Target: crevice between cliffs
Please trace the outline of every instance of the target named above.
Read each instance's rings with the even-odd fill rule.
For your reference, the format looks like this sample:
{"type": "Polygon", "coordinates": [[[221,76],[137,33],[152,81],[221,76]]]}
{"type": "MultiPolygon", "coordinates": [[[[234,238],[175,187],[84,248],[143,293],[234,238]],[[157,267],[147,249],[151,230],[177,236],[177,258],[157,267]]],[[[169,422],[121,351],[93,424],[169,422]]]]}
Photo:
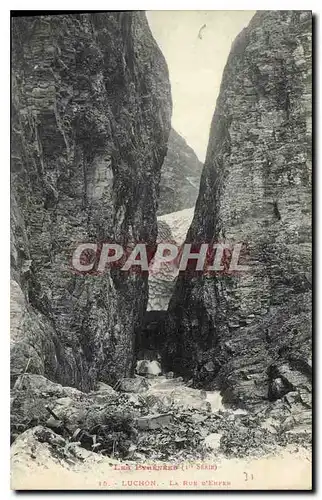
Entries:
{"type": "Polygon", "coordinates": [[[311,16],[301,11],[263,11],[256,15],[234,44],[225,69],[211,128],[206,162],[201,173],[201,164],[189,150],[195,178],[192,184],[188,167],[177,195],[173,188],[179,166],[168,168],[172,149],[186,147],[171,126],[171,95],[166,63],[150,32],[143,12],[41,16],[14,21],[13,60],[12,278],[12,443],[19,453],[33,442],[42,456],[44,443],[49,443],[52,455],[61,453],[75,464],[85,452],[93,461],[98,453],[114,459],[172,461],[221,455],[232,457],[267,454],[287,445],[309,446],[312,399],[310,374],[311,362],[309,248],[311,188],[308,181],[310,132],[308,128],[311,48],[311,16]],[[223,238],[249,241],[257,267],[248,275],[218,279],[190,278],[168,269],[148,275],[122,276],[120,271],[101,276],[73,276],[67,264],[72,243],[82,240],[112,240],[123,245],[144,241],[152,245],[165,240],[175,243],[213,241],[223,238]],[[277,93],[286,84],[287,108],[277,93]],[[84,157],[84,130],[88,142],[95,145],[84,157]],[[28,40],[22,52],[20,39],[28,40]],[[278,52],[282,64],[274,65],[278,52]],[[292,70],[285,73],[284,60],[292,70]],[[294,247],[299,250],[293,265],[294,247]],[[200,191],[195,189],[201,175],[200,191]],[[279,217],[273,211],[277,202],[279,217]]]}

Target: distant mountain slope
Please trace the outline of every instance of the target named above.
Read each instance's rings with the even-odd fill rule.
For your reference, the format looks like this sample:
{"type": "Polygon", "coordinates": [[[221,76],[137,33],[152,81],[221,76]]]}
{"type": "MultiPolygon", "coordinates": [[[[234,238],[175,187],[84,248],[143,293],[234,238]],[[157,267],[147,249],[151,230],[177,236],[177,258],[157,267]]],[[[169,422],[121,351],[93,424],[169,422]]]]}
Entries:
{"type": "Polygon", "coordinates": [[[186,142],[175,130],[171,129],[168,144],[168,152],[162,167],[161,174],[159,205],[157,214],[161,215],[186,209],[194,206],[198,195],[200,178],[203,165],[198,159],[194,151],[186,142]]]}

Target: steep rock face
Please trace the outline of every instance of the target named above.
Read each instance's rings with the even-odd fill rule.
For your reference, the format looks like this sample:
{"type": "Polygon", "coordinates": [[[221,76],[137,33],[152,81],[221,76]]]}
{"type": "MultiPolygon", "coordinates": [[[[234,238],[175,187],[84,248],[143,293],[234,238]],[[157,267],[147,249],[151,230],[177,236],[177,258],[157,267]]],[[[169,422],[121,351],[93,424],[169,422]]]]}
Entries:
{"type": "Polygon", "coordinates": [[[198,159],[192,148],[186,142],[174,129],[171,129],[168,145],[168,151],[163,164],[161,172],[160,189],[160,196],[158,210],[158,215],[166,214],[193,207],[195,204],[198,194],[200,178],[202,170],[202,164],[198,159]]]}
{"type": "Polygon", "coordinates": [[[294,402],[310,409],[311,373],[311,311],[311,85],[311,13],[298,11],[264,11],[256,14],[248,26],[234,41],[224,73],[211,128],[209,144],[193,221],[187,236],[187,242],[241,242],[247,245],[249,271],[234,275],[212,277],[183,275],[179,277],[169,308],[168,335],[164,356],[167,367],[188,376],[194,375],[195,382],[220,387],[225,399],[248,405],[281,399],[287,393],[292,393],[294,402]]]}
{"type": "Polygon", "coordinates": [[[123,245],[144,241],[153,245],[157,235],[156,212],[160,171],[167,149],[167,142],[170,129],[171,97],[166,63],[150,32],[143,12],[112,12],[101,14],[84,14],[14,18],[12,29],[12,92],[12,254],[13,300],[12,365],[13,378],[25,370],[44,375],[53,380],[87,390],[93,387],[97,378],[110,382],[131,374],[135,332],[140,325],[148,300],[147,277],[137,274],[129,275],[116,269],[102,275],[76,275],[71,268],[71,256],[78,242],[114,241],[123,245]]]}

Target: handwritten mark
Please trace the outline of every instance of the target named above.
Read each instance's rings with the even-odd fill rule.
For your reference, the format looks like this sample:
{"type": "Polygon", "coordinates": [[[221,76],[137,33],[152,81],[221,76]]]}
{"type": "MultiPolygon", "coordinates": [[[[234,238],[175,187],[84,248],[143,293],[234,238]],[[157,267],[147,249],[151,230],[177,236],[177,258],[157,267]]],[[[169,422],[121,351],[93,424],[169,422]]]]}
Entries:
{"type": "Polygon", "coordinates": [[[201,39],[202,39],[202,31],[206,28],[206,24],[204,24],[200,29],[198,34],[198,38],[201,39]]]}

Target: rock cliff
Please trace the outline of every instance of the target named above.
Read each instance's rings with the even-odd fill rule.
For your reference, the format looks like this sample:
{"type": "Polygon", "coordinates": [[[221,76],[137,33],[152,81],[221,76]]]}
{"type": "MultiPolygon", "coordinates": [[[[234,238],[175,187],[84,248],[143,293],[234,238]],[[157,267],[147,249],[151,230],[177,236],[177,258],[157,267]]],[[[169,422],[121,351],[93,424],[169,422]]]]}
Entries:
{"type": "Polygon", "coordinates": [[[174,129],[171,129],[169,137],[168,150],[161,172],[160,189],[160,194],[158,210],[158,215],[162,215],[183,210],[194,206],[198,195],[200,178],[202,169],[202,164],[198,159],[192,148],[186,142],[174,129]]]}
{"type": "Polygon", "coordinates": [[[247,247],[249,271],[239,274],[214,277],[180,275],[169,308],[168,333],[164,356],[168,368],[187,376],[193,375],[196,384],[219,387],[225,400],[249,406],[281,400],[287,394],[286,406],[292,404],[303,414],[311,405],[311,182],[311,13],[302,11],[261,11],[255,16],[234,42],[226,65],[211,127],[207,156],[201,178],[199,195],[194,216],[186,241],[195,243],[223,241],[244,243],[247,247]]]}
{"type": "Polygon", "coordinates": [[[98,378],[111,383],[132,373],[134,337],[146,308],[148,297],[147,276],[127,275],[115,269],[101,276],[92,275],[82,276],[72,272],[70,263],[73,250],[78,242],[114,241],[123,245],[141,240],[153,245],[157,234],[156,211],[161,167],[167,150],[171,111],[170,85],[165,61],[151,34],[143,12],[112,12],[106,13],[40,16],[12,18],[12,267],[12,380],[25,371],[40,374],[58,382],[85,390],[91,389],[98,378]]]}

